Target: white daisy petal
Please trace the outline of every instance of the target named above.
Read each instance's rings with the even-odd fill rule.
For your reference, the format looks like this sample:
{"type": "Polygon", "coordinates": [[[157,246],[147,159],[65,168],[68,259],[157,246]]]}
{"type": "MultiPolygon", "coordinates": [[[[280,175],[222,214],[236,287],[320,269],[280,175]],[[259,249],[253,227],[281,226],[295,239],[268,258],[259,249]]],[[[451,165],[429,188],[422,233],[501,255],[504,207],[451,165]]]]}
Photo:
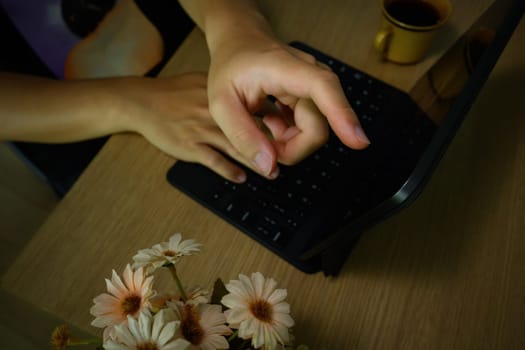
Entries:
{"type": "Polygon", "coordinates": [[[185,340],[183,339],[176,339],[176,340],[167,344],[160,349],[158,350],[183,350],[188,349],[191,344],[185,340]]]}
{"type": "Polygon", "coordinates": [[[210,334],[214,333],[221,334],[230,334],[232,333],[231,329],[227,326],[223,324],[224,325],[212,326],[206,328],[206,329],[210,334]]]}
{"type": "Polygon", "coordinates": [[[209,342],[211,346],[213,346],[212,350],[213,349],[227,349],[229,348],[229,344],[225,337],[224,336],[212,335],[210,338],[209,342]]]}
{"type": "Polygon", "coordinates": [[[281,302],[286,299],[287,295],[287,290],[285,289],[275,289],[267,300],[272,304],[276,304],[281,302]]]}
{"type": "Polygon", "coordinates": [[[247,308],[248,306],[244,299],[240,298],[237,296],[233,294],[227,294],[221,299],[221,303],[229,308],[247,308]]]}
{"type": "Polygon", "coordinates": [[[241,322],[240,321],[240,326],[238,330],[238,334],[240,338],[245,339],[250,339],[253,335],[256,329],[255,330],[254,323],[254,319],[250,318],[249,318],[245,320],[241,322]]]}
{"type": "Polygon", "coordinates": [[[269,342],[265,342],[265,332],[263,327],[256,327],[261,329],[254,329],[253,334],[252,340],[252,344],[255,348],[259,348],[263,345],[269,346],[271,345],[267,343],[269,342]]]}
{"type": "MultiPolygon", "coordinates": [[[[133,288],[137,289],[140,287],[139,286],[143,285],[145,279],[144,270],[142,267],[140,267],[132,274],[133,278],[133,288]]],[[[130,270],[132,270],[130,265],[127,266],[130,266],[130,270]]]]}
{"type": "Polygon", "coordinates": [[[275,316],[275,321],[277,324],[281,324],[286,327],[288,328],[293,327],[293,326],[295,323],[294,321],[289,314],[286,314],[280,313],[276,315],[275,316]]]}
{"type": "Polygon", "coordinates": [[[139,324],[142,338],[146,340],[147,339],[149,338],[152,333],[152,327],[153,321],[151,317],[148,317],[149,312],[147,313],[142,311],[139,317],[139,324]]]}
{"type": "Polygon", "coordinates": [[[164,326],[164,322],[165,320],[163,316],[164,314],[165,309],[163,309],[157,313],[154,317],[154,321],[151,333],[151,337],[154,339],[158,339],[163,326],[164,326]]]}
{"type": "Polygon", "coordinates": [[[289,314],[290,312],[290,306],[288,303],[284,302],[279,302],[281,303],[275,304],[273,306],[273,311],[276,313],[282,313],[289,314]]]}
{"type": "Polygon", "coordinates": [[[227,320],[228,323],[232,324],[236,324],[242,322],[243,320],[250,319],[251,315],[249,311],[245,309],[230,309],[228,313],[226,314],[227,320]]]}
{"type": "Polygon", "coordinates": [[[115,338],[115,326],[111,325],[104,328],[103,335],[103,341],[112,340],[115,338]]]}
{"type": "Polygon", "coordinates": [[[169,322],[164,326],[157,339],[157,340],[161,346],[167,343],[174,335],[179,322],[176,321],[173,321],[169,322]]]}
{"type": "Polygon", "coordinates": [[[277,283],[274,279],[270,278],[266,280],[264,286],[264,290],[261,296],[262,299],[268,299],[273,291],[274,291],[277,285],[277,283]]]}
{"type": "MultiPolygon", "coordinates": [[[[125,285],[120,277],[116,272],[117,271],[113,270],[112,271],[111,283],[117,288],[121,291],[124,292],[128,289],[125,285]]],[[[107,278],[106,281],[108,281],[107,278]]]]}
{"type": "Polygon", "coordinates": [[[289,332],[288,328],[284,326],[280,326],[276,325],[274,328],[274,331],[278,334],[281,343],[288,343],[290,338],[289,337],[289,332]]]}
{"type": "Polygon", "coordinates": [[[118,350],[123,349],[127,349],[131,350],[136,349],[138,345],[151,344],[155,346],[157,350],[182,350],[187,349],[189,343],[181,339],[175,339],[174,336],[179,321],[171,321],[166,323],[165,321],[168,316],[161,311],[154,316],[148,311],[143,311],[138,320],[128,315],[127,323],[123,323],[115,327],[115,336],[111,339],[105,341],[104,345],[108,344],[108,348],[118,350]],[[157,333],[158,337],[154,335],[154,328],[157,333]]]}
{"type": "Polygon", "coordinates": [[[98,314],[102,314],[110,311],[115,307],[119,305],[119,301],[121,300],[114,296],[110,295],[106,293],[103,293],[93,299],[94,304],[91,309],[91,314],[95,315],[98,314]]]}
{"type": "Polygon", "coordinates": [[[261,273],[254,273],[251,278],[253,287],[254,289],[254,295],[258,298],[262,298],[263,292],[264,290],[265,280],[261,273]]]}
{"type": "Polygon", "coordinates": [[[242,298],[249,295],[249,294],[246,290],[241,282],[237,280],[233,280],[226,284],[225,283],[225,287],[227,291],[234,295],[238,296],[242,298]]]}
{"type": "Polygon", "coordinates": [[[136,345],[137,341],[137,340],[130,330],[128,326],[129,325],[123,324],[120,325],[115,327],[115,336],[118,337],[121,341],[123,343],[129,347],[136,345]]]}
{"type": "Polygon", "coordinates": [[[98,316],[100,317],[96,317],[91,323],[92,326],[99,328],[103,328],[111,324],[115,324],[118,322],[112,322],[114,319],[112,317],[108,316],[98,316]]]}
{"type": "Polygon", "coordinates": [[[150,253],[152,254],[156,254],[161,255],[158,253],[161,253],[166,250],[166,249],[162,243],[160,243],[153,246],[150,253]]]}
{"type": "Polygon", "coordinates": [[[124,282],[126,286],[127,289],[135,289],[135,286],[133,280],[133,270],[132,270],[130,265],[128,264],[125,268],[123,275],[124,282]]]}
{"type": "MultiPolygon", "coordinates": [[[[246,293],[252,296],[255,296],[255,291],[251,279],[245,275],[240,274],[239,277],[239,279],[242,284],[243,289],[247,292],[246,293]]],[[[252,274],[252,276],[254,275],[256,274],[252,274]]]]}
{"type": "Polygon", "coordinates": [[[226,318],[222,312],[222,309],[220,305],[215,305],[203,304],[205,307],[202,308],[202,312],[201,323],[204,325],[208,326],[226,324],[226,318]]]}
{"type": "Polygon", "coordinates": [[[177,233],[176,233],[170,237],[168,242],[169,242],[170,247],[176,248],[179,244],[181,242],[182,238],[181,234],[177,233]]]}
{"type": "Polygon", "coordinates": [[[200,248],[202,245],[194,240],[190,239],[192,240],[186,240],[180,243],[178,249],[178,253],[182,255],[190,255],[194,253],[200,252],[200,248]]]}
{"type": "Polygon", "coordinates": [[[103,346],[105,350],[129,350],[129,347],[125,345],[112,341],[105,342],[103,346]]]}
{"type": "Polygon", "coordinates": [[[106,288],[109,293],[118,298],[122,298],[125,293],[126,293],[126,289],[124,287],[124,289],[119,286],[118,283],[114,283],[108,279],[105,279],[106,284],[106,288]]]}
{"type": "Polygon", "coordinates": [[[137,341],[141,342],[145,339],[143,339],[141,331],[138,320],[129,315],[128,316],[128,323],[127,323],[129,330],[137,340],[137,341]]]}

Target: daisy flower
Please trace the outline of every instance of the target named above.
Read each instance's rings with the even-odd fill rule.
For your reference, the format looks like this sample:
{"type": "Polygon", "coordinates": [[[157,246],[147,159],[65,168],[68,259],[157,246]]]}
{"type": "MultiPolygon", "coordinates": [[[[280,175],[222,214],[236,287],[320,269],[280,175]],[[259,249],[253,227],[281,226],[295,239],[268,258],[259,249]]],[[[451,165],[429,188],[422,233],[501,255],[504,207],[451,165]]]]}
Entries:
{"type": "Polygon", "coordinates": [[[151,309],[153,313],[157,312],[162,309],[166,308],[168,303],[171,302],[179,301],[180,300],[180,296],[176,294],[168,293],[161,293],[156,295],[150,299],[151,309]]]}
{"type": "Polygon", "coordinates": [[[69,346],[82,345],[95,344],[100,345],[100,339],[96,338],[91,338],[83,339],[71,336],[69,329],[66,325],[60,325],[53,330],[51,337],[50,343],[51,347],[55,350],[66,350],[69,346]]]}
{"type": "Polygon", "coordinates": [[[91,324],[96,327],[104,328],[104,339],[107,339],[113,335],[114,327],[120,323],[127,322],[128,316],[137,317],[142,310],[150,307],[149,299],[156,293],[152,290],[153,276],[147,276],[142,268],[133,271],[129,263],[125,269],[123,274],[124,282],[113,269],[111,280],[106,279],[106,285],[108,293],[103,293],[92,300],[95,304],[91,307],[90,312],[95,318],[91,324]]]}
{"type": "MultiPolygon", "coordinates": [[[[159,310],[167,307],[169,303],[183,302],[182,298],[179,294],[167,293],[162,293],[154,296],[150,301],[152,307],[152,311],[155,312],[159,310]]],[[[208,291],[197,286],[190,289],[186,292],[187,299],[186,303],[194,305],[200,304],[204,304],[209,303],[208,291]]]]}
{"type": "Polygon", "coordinates": [[[103,346],[105,350],[184,350],[188,348],[189,344],[186,340],[175,337],[176,331],[180,323],[174,316],[172,310],[167,309],[163,309],[153,316],[148,310],[141,312],[137,320],[130,315],[127,316],[127,323],[123,323],[115,327],[115,338],[107,340],[103,346]]]}
{"type": "Polygon", "coordinates": [[[195,305],[201,304],[205,304],[209,303],[209,291],[198,286],[188,289],[187,294],[188,299],[185,303],[195,305]]]}
{"type": "Polygon", "coordinates": [[[263,346],[265,350],[274,350],[279,342],[282,345],[289,343],[290,337],[288,328],[293,326],[294,322],[290,315],[290,308],[288,303],[284,302],[288,292],[284,289],[276,289],[276,281],[270,278],[266,279],[260,272],[251,274],[251,278],[240,273],[239,280],[232,280],[225,286],[229,293],[222,298],[221,303],[230,309],[225,311],[226,320],[232,328],[238,329],[239,338],[252,339],[252,347],[259,348],[263,346]]]}
{"type": "Polygon", "coordinates": [[[151,248],[147,249],[139,250],[133,258],[133,268],[144,267],[150,272],[164,265],[173,264],[173,265],[183,256],[191,255],[200,251],[201,244],[192,239],[186,240],[182,240],[182,236],[178,233],[171,236],[168,242],[163,242],[155,245],[151,248]]]}
{"type": "Polygon", "coordinates": [[[65,325],[61,325],[63,326],[56,327],[52,333],[51,340],[51,344],[54,350],[66,350],[68,345],[69,345],[71,336],[70,335],[69,329],[65,325]]]}
{"type": "Polygon", "coordinates": [[[189,349],[195,350],[199,349],[206,350],[229,349],[229,344],[224,336],[232,334],[231,330],[226,324],[226,318],[222,311],[221,305],[203,304],[196,304],[177,302],[168,302],[168,304],[176,313],[181,322],[179,331],[182,337],[192,344],[189,349]]]}

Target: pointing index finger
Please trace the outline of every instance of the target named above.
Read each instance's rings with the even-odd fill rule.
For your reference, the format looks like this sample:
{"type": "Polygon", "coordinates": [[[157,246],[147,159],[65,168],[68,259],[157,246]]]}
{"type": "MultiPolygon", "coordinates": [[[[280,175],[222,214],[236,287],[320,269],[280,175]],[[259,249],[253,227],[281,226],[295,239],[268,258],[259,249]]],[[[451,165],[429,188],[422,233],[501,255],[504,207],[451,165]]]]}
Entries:
{"type": "Polygon", "coordinates": [[[364,148],[370,144],[370,142],[363,130],[357,117],[350,105],[343,91],[339,80],[336,74],[330,71],[323,70],[319,70],[315,73],[317,78],[312,80],[310,84],[308,93],[323,115],[325,115],[332,128],[341,141],[351,148],[358,149],[364,148]]]}

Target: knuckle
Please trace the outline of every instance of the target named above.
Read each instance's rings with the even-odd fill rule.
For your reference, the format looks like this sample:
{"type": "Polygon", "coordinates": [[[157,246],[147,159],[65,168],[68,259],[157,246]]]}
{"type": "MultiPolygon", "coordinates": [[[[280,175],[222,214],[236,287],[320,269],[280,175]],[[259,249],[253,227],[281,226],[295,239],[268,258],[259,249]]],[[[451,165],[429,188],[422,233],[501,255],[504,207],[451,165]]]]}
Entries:
{"type": "Polygon", "coordinates": [[[319,133],[313,137],[309,146],[308,150],[312,153],[320,148],[324,145],[325,145],[328,139],[328,137],[323,133],[324,134],[319,133]]]}
{"type": "Polygon", "coordinates": [[[319,80],[328,86],[339,85],[340,83],[338,76],[332,71],[331,70],[321,69],[323,70],[319,70],[318,75],[319,73],[319,80]]]}
{"type": "Polygon", "coordinates": [[[223,164],[224,159],[221,155],[215,152],[208,152],[203,158],[203,163],[207,166],[213,169],[221,168],[223,164]]]}
{"type": "Polygon", "coordinates": [[[228,97],[224,95],[214,94],[210,93],[209,91],[208,104],[209,110],[213,117],[214,116],[219,116],[224,115],[228,113],[227,102],[228,97]]]}
{"type": "Polygon", "coordinates": [[[311,136],[311,142],[312,144],[315,148],[316,149],[322,146],[327,143],[329,138],[329,134],[328,127],[321,127],[323,128],[318,128],[315,133],[311,136]]]}
{"type": "Polygon", "coordinates": [[[313,64],[317,63],[316,62],[316,58],[312,55],[307,53],[301,52],[300,54],[302,59],[307,62],[313,64]]]}
{"type": "Polygon", "coordinates": [[[294,48],[295,47],[290,47],[290,52],[296,57],[304,61],[309,63],[314,64],[316,63],[316,59],[313,55],[298,49],[294,48]]]}
{"type": "Polygon", "coordinates": [[[238,150],[243,153],[245,153],[243,151],[247,150],[248,146],[252,143],[253,143],[255,139],[253,134],[248,130],[244,128],[237,128],[236,130],[232,131],[230,139],[233,144],[237,146],[238,150]]]}

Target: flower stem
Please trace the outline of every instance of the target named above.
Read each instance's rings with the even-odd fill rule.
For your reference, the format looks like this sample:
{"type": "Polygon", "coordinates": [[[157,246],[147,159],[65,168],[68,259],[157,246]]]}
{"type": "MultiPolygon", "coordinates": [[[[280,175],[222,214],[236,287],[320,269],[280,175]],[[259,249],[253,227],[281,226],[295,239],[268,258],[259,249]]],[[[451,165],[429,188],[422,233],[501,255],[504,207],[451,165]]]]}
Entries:
{"type": "Polygon", "coordinates": [[[177,274],[175,266],[172,264],[171,264],[167,266],[172,275],[172,276],[174,279],[182,299],[185,303],[188,299],[188,298],[180,280],[177,274]]]}
{"type": "Polygon", "coordinates": [[[229,342],[230,342],[235,339],[237,338],[238,334],[238,330],[235,330],[231,336],[226,340],[229,342]]]}
{"type": "Polygon", "coordinates": [[[102,339],[98,338],[81,338],[71,337],[68,343],[68,345],[90,345],[88,344],[95,345],[102,345],[102,339]]]}

